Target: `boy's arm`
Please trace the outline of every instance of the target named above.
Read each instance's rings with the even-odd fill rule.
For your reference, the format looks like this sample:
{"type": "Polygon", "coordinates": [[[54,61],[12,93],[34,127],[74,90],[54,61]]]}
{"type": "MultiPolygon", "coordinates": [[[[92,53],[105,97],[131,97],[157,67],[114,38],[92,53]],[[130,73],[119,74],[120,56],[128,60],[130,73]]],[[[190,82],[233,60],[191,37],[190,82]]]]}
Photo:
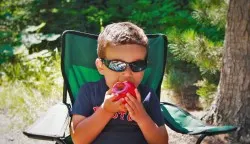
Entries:
{"type": "Polygon", "coordinates": [[[153,144],[168,144],[168,135],[167,131],[165,127],[165,125],[163,125],[159,127],[155,123],[148,115],[144,117],[146,118],[145,119],[139,122],[138,123],[139,126],[144,136],[148,143],[153,144]]]}
{"type": "Polygon", "coordinates": [[[86,117],[79,115],[73,115],[71,127],[71,133],[74,144],[87,144],[92,142],[98,135],[103,129],[112,117],[115,114],[106,111],[102,108],[98,108],[96,112],[92,115],[90,117],[86,117]]]}
{"type": "Polygon", "coordinates": [[[131,118],[135,121],[136,121],[142,132],[145,138],[149,144],[168,144],[168,135],[165,125],[159,126],[155,123],[147,113],[144,108],[141,102],[141,98],[140,94],[137,89],[135,91],[136,95],[136,99],[132,96],[129,93],[125,99],[127,102],[127,104],[125,105],[128,111],[131,118]]]}
{"type": "Polygon", "coordinates": [[[80,144],[91,143],[100,133],[109,121],[114,115],[116,112],[121,111],[125,111],[124,107],[122,103],[125,99],[119,99],[118,101],[114,101],[115,96],[113,94],[112,95],[110,90],[106,92],[104,101],[103,103],[91,116],[87,117],[80,115],[76,115],[78,114],[73,115],[71,126],[71,131],[73,142],[76,144],[80,144]]]}

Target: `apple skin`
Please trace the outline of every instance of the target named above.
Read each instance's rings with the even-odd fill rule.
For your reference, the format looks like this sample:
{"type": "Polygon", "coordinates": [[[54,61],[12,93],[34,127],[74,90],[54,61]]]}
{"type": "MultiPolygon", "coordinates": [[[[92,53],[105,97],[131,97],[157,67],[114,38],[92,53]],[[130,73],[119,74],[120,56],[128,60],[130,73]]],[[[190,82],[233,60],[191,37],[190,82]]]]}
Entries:
{"type": "MultiPolygon", "coordinates": [[[[121,98],[125,98],[127,93],[129,93],[136,98],[135,89],[136,88],[133,83],[126,81],[122,82],[118,82],[114,84],[112,88],[112,92],[116,95],[118,96],[113,100],[115,101],[119,100],[121,98]]],[[[127,103],[125,99],[123,102],[123,104],[126,104],[127,103]]]]}

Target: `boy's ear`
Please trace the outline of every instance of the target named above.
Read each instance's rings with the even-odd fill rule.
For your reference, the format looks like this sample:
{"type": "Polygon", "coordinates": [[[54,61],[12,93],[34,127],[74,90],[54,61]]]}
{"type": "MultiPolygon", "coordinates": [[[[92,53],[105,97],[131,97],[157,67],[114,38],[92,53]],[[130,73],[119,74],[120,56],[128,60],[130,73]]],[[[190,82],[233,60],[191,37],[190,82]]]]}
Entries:
{"type": "Polygon", "coordinates": [[[96,66],[97,69],[100,74],[103,75],[104,73],[103,63],[102,62],[100,58],[97,58],[95,62],[96,66]]]}

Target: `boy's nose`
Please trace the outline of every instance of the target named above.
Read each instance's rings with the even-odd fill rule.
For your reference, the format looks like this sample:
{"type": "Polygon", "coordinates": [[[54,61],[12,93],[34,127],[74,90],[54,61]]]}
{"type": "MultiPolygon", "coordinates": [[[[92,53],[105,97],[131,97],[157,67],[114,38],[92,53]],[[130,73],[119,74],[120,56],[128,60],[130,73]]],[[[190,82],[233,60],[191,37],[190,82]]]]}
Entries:
{"type": "Polygon", "coordinates": [[[123,70],[123,75],[126,76],[131,76],[132,75],[132,71],[130,67],[128,65],[125,70],[124,72],[123,70]]]}

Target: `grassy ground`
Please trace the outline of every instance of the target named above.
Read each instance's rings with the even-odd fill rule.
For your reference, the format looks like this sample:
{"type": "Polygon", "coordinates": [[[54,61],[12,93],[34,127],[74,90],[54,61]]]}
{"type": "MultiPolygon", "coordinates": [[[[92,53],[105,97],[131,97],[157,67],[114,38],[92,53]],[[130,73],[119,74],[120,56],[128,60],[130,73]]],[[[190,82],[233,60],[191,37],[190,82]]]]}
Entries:
{"type": "Polygon", "coordinates": [[[46,112],[48,108],[61,100],[62,89],[59,92],[58,88],[53,89],[45,96],[34,89],[30,89],[21,82],[17,82],[10,85],[6,85],[3,87],[0,86],[0,143],[3,144],[24,144],[43,143],[47,143],[47,142],[28,139],[27,137],[22,134],[22,131],[30,125],[37,119],[46,112]]]}

